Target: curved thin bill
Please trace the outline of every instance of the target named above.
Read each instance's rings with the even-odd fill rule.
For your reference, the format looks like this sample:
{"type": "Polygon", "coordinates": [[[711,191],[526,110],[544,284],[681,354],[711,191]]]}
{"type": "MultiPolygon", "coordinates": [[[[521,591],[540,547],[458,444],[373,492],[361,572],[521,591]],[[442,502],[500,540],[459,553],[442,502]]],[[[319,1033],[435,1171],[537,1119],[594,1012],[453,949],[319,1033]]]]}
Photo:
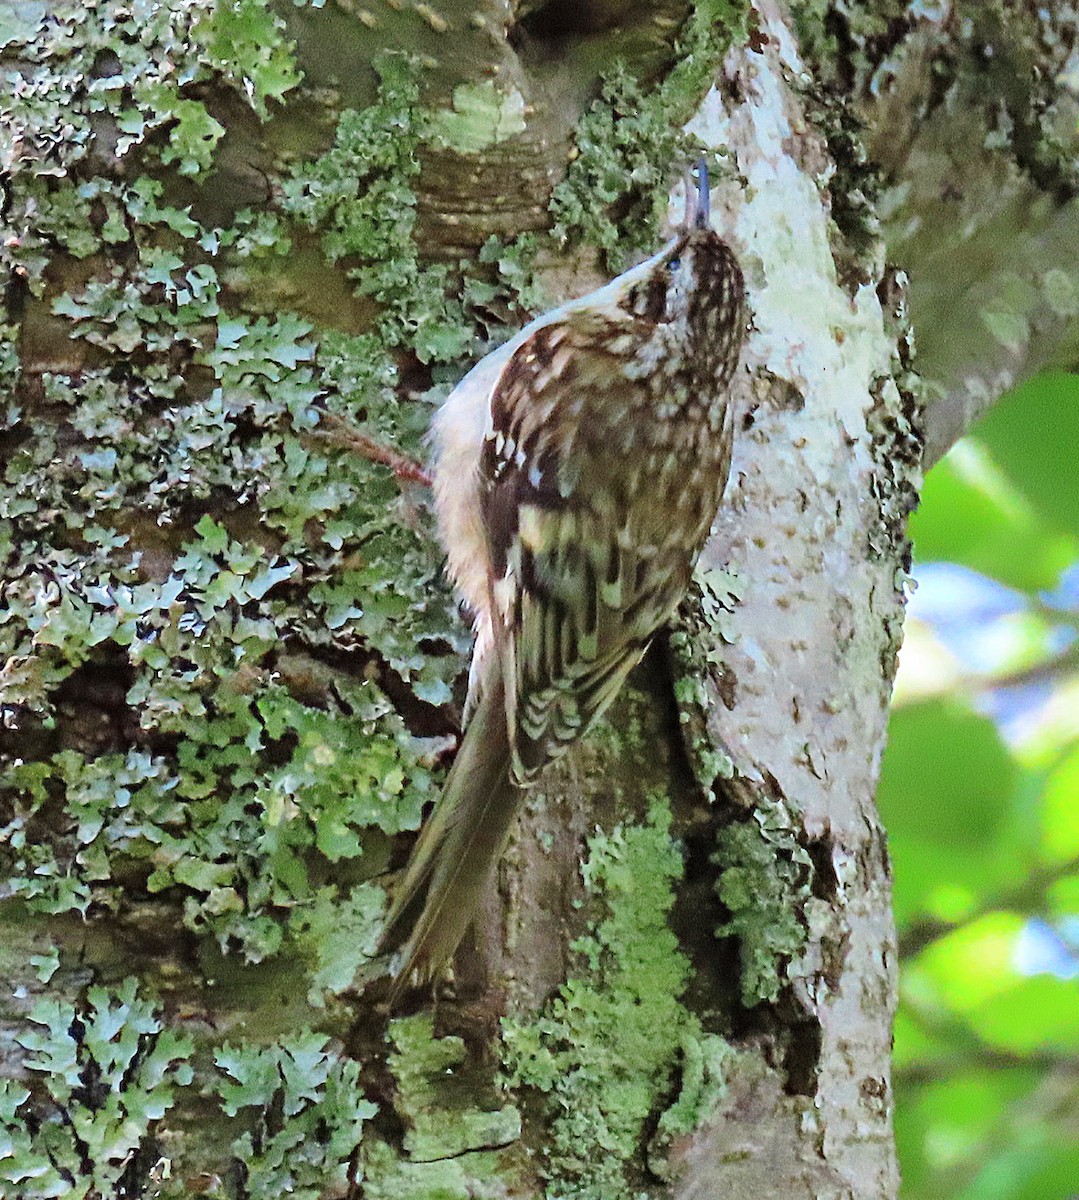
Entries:
{"type": "Polygon", "coordinates": [[[684,222],[684,227],[687,232],[694,228],[705,229],[710,227],[710,196],[708,167],[705,159],[702,155],[693,166],[687,166],[684,172],[685,198],[686,204],[684,222]]]}

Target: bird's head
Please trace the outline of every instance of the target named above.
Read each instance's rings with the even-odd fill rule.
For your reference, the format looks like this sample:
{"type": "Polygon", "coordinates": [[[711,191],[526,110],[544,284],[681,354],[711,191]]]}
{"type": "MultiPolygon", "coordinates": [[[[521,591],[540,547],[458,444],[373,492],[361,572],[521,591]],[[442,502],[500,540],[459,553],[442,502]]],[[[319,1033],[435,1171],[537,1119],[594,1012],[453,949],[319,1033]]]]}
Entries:
{"type": "Polygon", "coordinates": [[[666,328],[682,348],[692,370],[705,372],[726,382],[734,371],[745,332],[746,316],[743,275],[732,250],[711,226],[708,171],[703,157],[696,166],[696,180],[686,179],[686,218],[676,238],[652,262],[652,268],[640,285],[647,312],[641,312],[666,328]]]}

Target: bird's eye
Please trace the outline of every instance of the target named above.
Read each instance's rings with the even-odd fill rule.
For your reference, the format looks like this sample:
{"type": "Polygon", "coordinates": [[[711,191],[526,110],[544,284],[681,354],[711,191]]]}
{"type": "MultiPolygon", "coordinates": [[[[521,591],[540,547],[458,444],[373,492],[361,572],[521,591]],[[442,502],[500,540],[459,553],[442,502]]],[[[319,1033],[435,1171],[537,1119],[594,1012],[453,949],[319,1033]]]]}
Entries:
{"type": "Polygon", "coordinates": [[[675,257],[667,261],[667,267],[670,272],[676,271],[681,266],[681,260],[679,257],[675,257]]]}

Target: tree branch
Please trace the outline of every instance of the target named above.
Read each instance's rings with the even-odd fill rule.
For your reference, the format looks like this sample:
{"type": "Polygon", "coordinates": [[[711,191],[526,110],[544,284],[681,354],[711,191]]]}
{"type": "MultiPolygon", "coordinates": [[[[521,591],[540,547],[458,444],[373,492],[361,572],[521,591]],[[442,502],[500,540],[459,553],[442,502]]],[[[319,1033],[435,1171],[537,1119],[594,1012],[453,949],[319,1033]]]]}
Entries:
{"type": "Polygon", "coordinates": [[[993,912],[1010,911],[1032,914],[1044,909],[1048,892],[1053,885],[1079,872],[1079,855],[1061,864],[1041,864],[1031,867],[1022,882],[1014,888],[1004,890],[983,898],[975,910],[965,915],[961,922],[951,922],[935,919],[924,919],[913,924],[901,933],[899,940],[900,958],[906,960],[915,956],[928,945],[951,932],[961,923],[967,923],[993,912]]]}
{"type": "Polygon", "coordinates": [[[1071,66],[1079,37],[1074,17],[1057,6],[1032,7],[1006,0],[994,6],[955,0],[878,28],[872,15],[853,21],[836,9],[831,18],[849,25],[848,55],[855,103],[867,127],[868,151],[884,176],[881,214],[889,258],[911,273],[910,311],[917,337],[917,367],[926,387],[926,467],[931,466],[1006,392],[1045,367],[1072,367],[1079,355],[1079,263],[1073,249],[1079,242],[1077,92],[1071,66]]]}

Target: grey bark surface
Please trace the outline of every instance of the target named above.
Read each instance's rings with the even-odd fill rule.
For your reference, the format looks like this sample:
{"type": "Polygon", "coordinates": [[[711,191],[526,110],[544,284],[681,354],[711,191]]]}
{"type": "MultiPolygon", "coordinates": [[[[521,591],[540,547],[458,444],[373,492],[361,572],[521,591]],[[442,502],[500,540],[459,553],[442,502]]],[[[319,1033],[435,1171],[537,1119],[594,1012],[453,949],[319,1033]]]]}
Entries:
{"type": "Polygon", "coordinates": [[[735,177],[725,214],[742,240],[756,316],[747,364],[752,382],[730,490],[704,565],[729,566],[739,579],[740,602],[730,619],[720,673],[712,682],[708,727],[714,743],[727,748],[745,785],[743,804],[777,798],[798,814],[799,838],[814,863],[814,888],[801,913],[809,933],[804,953],[783,968],[791,997],[786,1071],[751,1066],[733,1085],[727,1101],[684,1150],[687,1171],[678,1196],[786,1194],[810,1197],[890,1197],[896,1191],[888,1062],[896,964],[885,841],[872,804],[902,613],[903,520],[918,480],[918,413],[891,378],[899,362],[875,279],[845,286],[828,245],[827,206],[817,187],[828,153],[793,87],[802,65],[781,9],[764,3],[759,8],[762,52],[732,52],[719,92],[706,102],[696,124],[726,141],[735,158],[735,177]]]}

